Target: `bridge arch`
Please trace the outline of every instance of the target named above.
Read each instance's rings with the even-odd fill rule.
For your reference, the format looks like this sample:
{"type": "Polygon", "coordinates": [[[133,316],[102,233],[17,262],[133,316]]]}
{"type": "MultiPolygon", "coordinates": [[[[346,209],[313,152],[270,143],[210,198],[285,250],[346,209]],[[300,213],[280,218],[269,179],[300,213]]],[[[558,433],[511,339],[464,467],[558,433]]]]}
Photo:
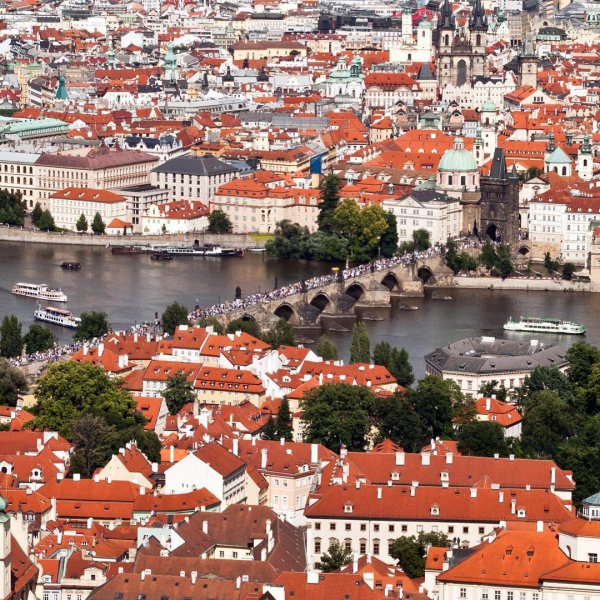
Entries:
{"type": "Polygon", "coordinates": [[[351,297],[357,302],[362,296],[366,294],[366,290],[362,284],[354,280],[348,287],[345,291],[345,294],[351,297]]]}
{"type": "Polygon", "coordinates": [[[381,281],[382,286],[383,285],[391,291],[396,290],[402,290],[402,285],[401,281],[396,274],[392,270],[385,275],[381,281]]]}
{"type": "Polygon", "coordinates": [[[531,250],[530,246],[527,244],[521,244],[518,249],[518,253],[522,256],[525,256],[529,254],[531,250]]]}
{"type": "Polygon", "coordinates": [[[430,284],[435,282],[435,277],[433,272],[431,268],[427,265],[421,265],[417,270],[417,275],[420,280],[425,284],[430,283],[430,284]]]}
{"type": "Polygon", "coordinates": [[[244,313],[241,317],[241,320],[244,321],[249,321],[256,322],[256,320],[254,316],[248,313],[244,313]]]}
{"type": "Polygon", "coordinates": [[[326,311],[327,307],[333,305],[330,299],[324,292],[319,292],[314,296],[310,302],[310,305],[314,307],[321,312],[326,311]]]}
{"type": "Polygon", "coordinates": [[[293,307],[288,303],[283,303],[276,308],[274,312],[276,316],[287,321],[297,321],[297,316],[295,311],[293,307]]]}

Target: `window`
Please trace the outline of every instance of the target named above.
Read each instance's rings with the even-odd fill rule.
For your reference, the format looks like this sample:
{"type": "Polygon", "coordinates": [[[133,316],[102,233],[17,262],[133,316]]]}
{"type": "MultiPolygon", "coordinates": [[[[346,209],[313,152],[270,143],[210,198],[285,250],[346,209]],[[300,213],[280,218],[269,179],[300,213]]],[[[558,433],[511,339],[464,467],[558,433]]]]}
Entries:
{"type": "Polygon", "coordinates": [[[351,523],[347,523],[349,522],[345,523],[345,531],[351,531],[351,523]]]}
{"type": "Polygon", "coordinates": [[[366,540],[362,539],[360,541],[360,554],[365,554],[366,552],[366,540]]]}
{"type": "Polygon", "coordinates": [[[508,591],[507,594],[507,600],[514,600],[514,592],[510,591],[508,591]]]}
{"type": "Polygon", "coordinates": [[[448,526],[448,533],[450,534],[454,533],[454,526],[448,526]]]}
{"type": "Polygon", "coordinates": [[[360,526],[360,531],[366,531],[366,525],[365,523],[361,523],[360,526]]]}
{"type": "Polygon", "coordinates": [[[419,533],[423,532],[423,525],[417,525],[417,532],[419,533]]]}
{"type": "Polygon", "coordinates": [[[320,530],[321,528],[321,523],[319,522],[315,522],[315,530],[320,530]]]}
{"type": "Polygon", "coordinates": [[[481,600],[488,600],[489,598],[488,590],[486,589],[482,589],[481,592],[481,600]]]}
{"type": "Polygon", "coordinates": [[[465,599],[467,596],[467,590],[465,587],[461,587],[460,590],[460,597],[461,599],[465,599]]]}
{"type": "Polygon", "coordinates": [[[335,522],[331,522],[330,525],[330,530],[335,530],[336,528],[336,524],[335,522]]]}
{"type": "Polygon", "coordinates": [[[220,552],[219,550],[219,556],[220,558],[224,558],[225,553],[223,553],[225,552],[221,550],[220,552]]]}
{"type": "Polygon", "coordinates": [[[479,527],[478,530],[479,534],[483,534],[484,532],[484,527],[479,527]]]}
{"type": "Polygon", "coordinates": [[[596,553],[589,553],[588,556],[588,561],[592,563],[597,563],[598,561],[598,554],[596,553]]]}
{"type": "Polygon", "coordinates": [[[320,539],[316,539],[314,543],[314,550],[315,554],[320,554],[321,552],[321,541],[320,539]]]}
{"type": "Polygon", "coordinates": [[[394,532],[395,528],[396,527],[392,524],[391,523],[388,527],[388,531],[390,532],[394,532]]]}
{"type": "Polygon", "coordinates": [[[403,532],[407,532],[408,528],[407,525],[402,525],[401,527],[401,531],[403,532]]]}
{"type": "Polygon", "coordinates": [[[379,532],[380,528],[380,525],[379,524],[375,524],[374,526],[374,530],[375,532],[379,532]]]}
{"type": "Polygon", "coordinates": [[[238,557],[238,553],[237,551],[233,551],[232,555],[234,559],[237,559],[238,557]]]}
{"type": "Polygon", "coordinates": [[[501,590],[495,590],[494,593],[494,600],[501,600],[501,590]]]}
{"type": "Polygon", "coordinates": [[[464,526],[463,529],[463,534],[468,534],[469,532],[469,528],[468,526],[464,526]]]}
{"type": "Polygon", "coordinates": [[[374,540],[373,543],[373,554],[375,555],[379,555],[380,551],[380,541],[378,540],[374,540]]]}
{"type": "Polygon", "coordinates": [[[520,600],[526,600],[527,595],[526,592],[522,591],[519,594],[519,596],[520,600]]]}

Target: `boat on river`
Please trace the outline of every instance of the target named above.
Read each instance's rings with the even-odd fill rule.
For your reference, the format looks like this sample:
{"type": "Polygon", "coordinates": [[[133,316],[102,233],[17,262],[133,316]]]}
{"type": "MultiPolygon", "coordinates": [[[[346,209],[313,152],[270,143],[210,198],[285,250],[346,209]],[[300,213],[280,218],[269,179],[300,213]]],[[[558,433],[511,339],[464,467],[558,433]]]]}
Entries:
{"type": "Polygon", "coordinates": [[[243,249],[233,249],[223,248],[219,245],[207,244],[206,245],[180,246],[161,246],[153,248],[153,252],[175,256],[185,256],[218,257],[243,256],[243,249]]]}
{"type": "Polygon", "coordinates": [[[69,328],[76,328],[82,319],[76,316],[70,311],[50,306],[38,306],[38,310],[34,311],[34,316],[36,320],[42,321],[69,328]]]}
{"type": "Polygon", "coordinates": [[[585,333],[587,328],[583,325],[560,319],[552,318],[522,317],[516,321],[509,317],[509,320],[504,324],[503,328],[509,331],[513,331],[537,333],[552,333],[559,334],[580,335],[585,333]]]}
{"type": "Polygon", "coordinates": [[[61,264],[61,268],[65,269],[66,270],[80,270],[82,265],[78,262],[66,261],[61,264]]]}
{"type": "Polygon", "coordinates": [[[168,261],[173,260],[173,256],[169,254],[162,251],[160,252],[155,252],[151,254],[150,259],[156,261],[168,261]]]}
{"type": "Polygon", "coordinates": [[[46,284],[21,283],[23,282],[14,284],[12,291],[13,294],[29,297],[41,300],[60,302],[67,302],[67,295],[60,289],[51,288],[46,284]]]}
{"type": "Polygon", "coordinates": [[[112,246],[110,251],[114,254],[141,254],[151,252],[151,250],[148,246],[140,245],[119,245],[117,246],[112,246]]]}

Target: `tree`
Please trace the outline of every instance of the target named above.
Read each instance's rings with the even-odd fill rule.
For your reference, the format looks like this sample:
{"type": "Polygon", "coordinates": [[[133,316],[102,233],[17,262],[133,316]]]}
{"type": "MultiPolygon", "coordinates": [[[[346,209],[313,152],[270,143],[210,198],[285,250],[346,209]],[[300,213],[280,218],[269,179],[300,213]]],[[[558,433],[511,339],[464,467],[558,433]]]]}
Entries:
{"type": "Polygon", "coordinates": [[[411,363],[410,362],[408,352],[403,348],[393,348],[391,355],[391,362],[388,369],[399,385],[406,387],[412,385],[415,379],[411,363]]]}
{"type": "Polygon", "coordinates": [[[261,438],[265,440],[277,440],[277,425],[275,417],[271,415],[268,420],[261,432],[261,438]]]}
{"type": "Polygon", "coordinates": [[[34,421],[35,428],[57,431],[64,437],[71,441],[73,433],[73,421],[86,414],[103,418],[106,423],[115,427],[116,432],[125,432],[129,436],[129,429],[138,425],[134,413],[135,402],[126,390],[120,387],[118,380],[110,378],[103,368],[89,363],[80,363],[73,361],[52,363],[39,381],[35,393],[37,401],[37,415],[34,421]]]}
{"type": "Polygon", "coordinates": [[[552,259],[550,253],[551,252],[546,252],[544,256],[544,265],[548,272],[549,273],[553,272],[557,270],[559,265],[557,261],[552,259]]]}
{"type": "Polygon", "coordinates": [[[467,271],[475,271],[478,266],[478,262],[476,258],[468,252],[464,251],[459,254],[458,259],[460,270],[467,271]]]}
{"type": "Polygon", "coordinates": [[[281,402],[278,413],[276,425],[277,427],[277,438],[279,439],[283,438],[287,441],[293,441],[293,432],[292,417],[290,411],[288,398],[284,397],[281,402]]]}
{"type": "Polygon", "coordinates": [[[352,551],[336,541],[329,545],[328,551],[321,556],[321,561],[316,564],[316,568],[321,570],[322,572],[327,573],[336,571],[341,567],[348,563],[352,560],[352,551]]]}
{"type": "Polygon", "coordinates": [[[343,384],[327,384],[308,391],[301,403],[305,428],[304,437],[305,441],[319,443],[337,452],[343,443],[349,451],[363,451],[367,443],[371,425],[371,418],[374,402],[374,394],[366,387],[343,384]]]}
{"type": "Polygon", "coordinates": [[[36,227],[43,212],[43,210],[39,202],[36,202],[36,203],[31,213],[31,218],[32,222],[36,227]]]}
{"type": "Polygon", "coordinates": [[[88,228],[88,223],[84,213],[81,213],[80,217],[76,223],[76,230],[79,232],[87,232],[88,228]]]}
{"type": "Polygon", "coordinates": [[[227,329],[227,333],[236,333],[237,331],[241,331],[246,333],[256,338],[261,339],[262,333],[260,327],[257,322],[252,319],[243,319],[241,318],[233,320],[228,324],[227,329]]]}
{"type": "Polygon", "coordinates": [[[514,269],[511,257],[511,251],[510,246],[506,245],[502,245],[498,247],[497,254],[497,258],[496,269],[503,280],[514,272],[514,269]]]}
{"type": "Polygon", "coordinates": [[[322,336],[317,344],[314,352],[324,360],[338,360],[338,349],[336,344],[326,336],[322,336]]]}
{"type": "Polygon", "coordinates": [[[24,393],[27,389],[27,381],[21,370],[12,366],[10,362],[4,358],[0,358],[0,405],[16,406],[20,394],[24,393]]]}
{"type": "Polygon", "coordinates": [[[293,326],[288,321],[280,318],[275,325],[268,330],[264,336],[264,341],[274,348],[278,348],[281,346],[291,346],[295,345],[295,334],[293,326]]]}
{"type": "Polygon", "coordinates": [[[460,261],[456,244],[453,240],[449,239],[446,245],[446,250],[445,257],[446,265],[453,271],[456,276],[462,268],[461,261],[460,261]]]}
{"type": "Polygon", "coordinates": [[[457,438],[459,452],[466,455],[491,457],[498,453],[501,456],[508,456],[509,452],[509,447],[505,438],[503,429],[497,422],[485,421],[474,421],[465,424],[460,427],[457,438]]]}
{"type": "Polygon", "coordinates": [[[483,246],[479,258],[480,263],[486,268],[491,271],[496,265],[498,261],[498,257],[494,245],[488,241],[483,246]]]}
{"type": "Polygon", "coordinates": [[[575,386],[582,387],[587,386],[590,375],[592,371],[592,367],[596,364],[600,362],[600,350],[586,342],[577,342],[571,346],[567,351],[566,356],[568,363],[568,378],[575,386]]]}
{"type": "Polygon", "coordinates": [[[52,348],[55,343],[55,337],[49,328],[39,324],[35,323],[30,325],[28,332],[25,336],[24,339],[27,354],[32,354],[36,352],[43,352],[52,348]]]}
{"type": "Polygon", "coordinates": [[[417,251],[422,251],[426,250],[431,246],[430,233],[427,229],[418,229],[413,231],[412,238],[413,238],[414,248],[417,251]]]}
{"type": "Polygon", "coordinates": [[[426,553],[429,546],[447,548],[449,544],[448,538],[445,534],[434,532],[420,532],[418,538],[403,536],[395,540],[392,546],[390,553],[392,557],[396,559],[404,572],[411,578],[418,578],[423,577],[426,563],[426,553]]]}
{"type": "Polygon", "coordinates": [[[182,409],[184,405],[195,402],[196,398],[194,392],[192,383],[187,378],[183,371],[178,371],[167,379],[166,387],[163,393],[170,415],[176,415],[182,409]]]}
{"type": "Polygon", "coordinates": [[[310,235],[308,229],[288,220],[283,220],[277,224],[273,240],[268,240],[265,246],[268,255],[283,259],[303,259],[310,258],[308,247],[308,242],[310,235]]]}
{"type": "Polygon", "coordinates": [[[321,231],[318,231],[307,237],[304,247],[305,256],[310,259],[324,261],[345,261],[349,255],[349,243],[347,239],[336,234],[327,234],[321,231]]]}
{"type": "Polygon", "coordinates": [[[168,305],[165,309],[162,315],[162,327],[164,332],[172,336],[178,325],[188,325],[188,315],[189,313],[188,308],[176,302],[168,305]]]}
{"type": "Polygon", "coordinates": [[[434,438],[440,436],[452,434],[452,419],[464,403],[464,398],[458,386],[454,381],[446,380],[430,375],[420,380],[416,388],[410,392],[409,397],[414,404],[415,410],[419,415],[422,426],[428,437],[434,438]]]}
{"type": "Polygon", "coordinates": [[[112,455],[111,440],[115,433],[115,428],[107,424],[103,418],[89,414],[84,414],[78,418],[73,420],[71,424],[72,433],[71,440],[74,446],[74,454],[70,473],[78,472],[89,478],[95,469],[105,465],[112,455]]]}
{"type": "Polygon", "coordinates": [[[394,396],[377,398],[374,407],[375,420],[378,433],[377,438],[378,442],[389,439],[398,444],[407,452],[418,452],[422,447],[426,439],[419,416],[410,400],[401,394],[395,394],[394,396]]]}
{"type": "Polygon", "coordinates": [[[231,233],[233,230],[233,226],[231,221],[228,215],[223,211],[218,209],[211,212],[208,218],[209,223],[208,228],[208,232],[215,234],[220,234],[231,233]]]}
{"type": "Polygon", "coordinates": [[[350,363],[355,363],[359,362],[368,363],[370,362],[370,342],[367,330],[364,322],[360,321],[354,324],[352,331],[352,335],[350,345],[350,363]]]}
{"type": "Polygon", "coordinates": [[[226,333],[226,327],[219,321],[214,317],[202,317],[197,321],[197,325],[204,328],[208,327],[212,327],[215,333],[219,335],[222,335],[226,333]]]}
{"type": "Polygon", "coordinates": [[[563,279],[568,281],[572,280],[573,275],[576,269],[576,267],[573,263],[569,262],[565,263],[564,264],[562,270],[562,277],[563,279]]]}
{"type": "Polygon", "coordinates": [[[98,311],[83,312],[80,317],[80,321],[75,330],[74,339],[80,341],[96,338],[100,338],[108,333],[109,327],[106,313],[98,311]]]}
{"type": "Polygon", "coordinates": [[[381,341],[376,344],[373,350],[373,360],[374,364],[379,365],[385,366],[388,370],[392,360],[392,347],[389,342],[385,341],[381,341]]]}
{"type": "Polygon", "coordinates": [[[525,379],[519,391],[520,400],[526,404],[535,393],[540,391],[549,390],[556,392],[562,400],[568,404],[572,404],[574,400],[574,390],[573,385],[566,376],[556,367],[536,367],[525,379]]]}
{"type": "Polygon", "coordinates": [[[3,319],[0,328],[0,357],[12,358],[20,356],[22,352],[24,344],[22,333],[22,326],[21,324],[15,315],[6,315],[3,319]]]}
{"type": "Polygon", "coordinates": [[[148,460],[153,463],[161,463],[161,442],[157,435],[154,431],[146,430],[139,426],[134,438],[139,450],[144,453],[148,460]]]}
{"type": "Polygon", "coordinates": [[[13,194],[7,190],[0,190],[0,223],[4,223],[13,226],[21,226],[24,224],[25,210],[25,204],[22,200],[20,193],[13,194]]]}
{"type": "Polygon", "coordinates": [[[99,212],[95,213],[91,226],[92,232],[96,235],[101,235],[105,233],[105,229],[106,227],[99,212]]]}
{"type": "Polygon", "coordinates": [[[56,227],[54,219],[49,210],[44,210],[41,214],[36,224],[39,229],[45,231],[55,231],[56,227]]]}
{"type": "Polygon", "coordinates": [[[333,232],[333,215],[339,203],[339,191],[342,186],[340,179],[334,174],[324,177],[320,185],[320,201],[318,220],[318,224],[319,230],[329,234],[333,232]]]}
{"type": "Polygon", "coordinates": [[[392,213],[385,211],[383,215],[388,226],[381,236],[380,241],[381,256],[387,258],[391,258],[397,253],[399,240],[396,217],[392,213]]]}

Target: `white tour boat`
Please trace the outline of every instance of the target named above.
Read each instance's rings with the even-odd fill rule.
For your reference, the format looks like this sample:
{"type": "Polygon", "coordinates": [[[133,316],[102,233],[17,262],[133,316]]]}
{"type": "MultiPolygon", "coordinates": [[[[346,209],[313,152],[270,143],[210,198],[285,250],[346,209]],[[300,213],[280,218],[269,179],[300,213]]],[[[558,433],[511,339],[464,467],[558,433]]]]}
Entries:
{"type": "Polygon", "coordinates": [[[505,330],[526,332],[545,333],[570,334],[583,334],[587,331],[584,325],[560,319],[550,318],[540,318],[522,317],[518,320],[509,317],[509,321],[503,325],[505,330]]]}
{"type": "Polygon", "coordinates": [[[70,328],[76,328],[81,319],[77,317],[70,311],[50,306],[38,306],[38,309],[34,313],[35,319],[57,325],[70,328]]]}
{"type": "Polygon", "coordinates": [[[16,283],[12,289],[13,294],[44,300],[59,302],[67,302],[67,295],[60,289],[51,288],[46,284],[16,283]]]}

